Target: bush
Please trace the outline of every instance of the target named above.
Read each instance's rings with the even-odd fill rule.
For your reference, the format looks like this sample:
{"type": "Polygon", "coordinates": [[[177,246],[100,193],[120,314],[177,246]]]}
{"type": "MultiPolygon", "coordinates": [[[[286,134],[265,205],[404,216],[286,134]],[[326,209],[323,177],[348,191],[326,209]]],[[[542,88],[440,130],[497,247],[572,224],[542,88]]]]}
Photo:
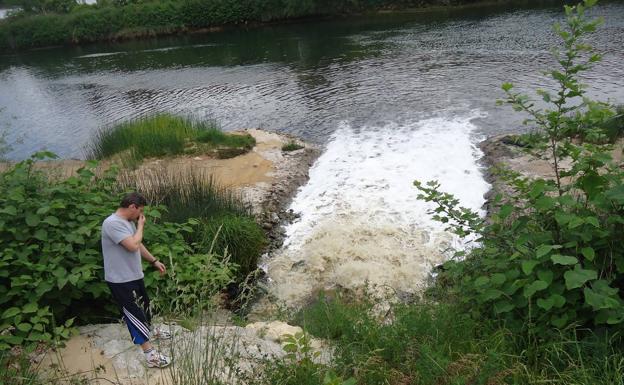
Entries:
{"type": "MultiPolygon", "coordinates": [[[[81,322],[87,322],[105,314],[117,316],[117,308],[111,305],[109,292],[103,279],[100,234],[101,222],[117,208],[123,194],[117,183],[114,169],[96,178],[94,171],[96,163],[91,161],[74,176],[62,181],[34,168],[34,161],[53,154],[42,153],[26,161],[18,163],[0,175],[0,351],[13,345],[49,341],[55,338],[67,338],[74,318],[81,322]]],[[[178,306],[193,303],[200,297],[207,297],[209,292],[215,292],[228,282],[234,268],[226,260],[222,260],[210,253],[196,253],[183,236],[192,231],[197,222],[170,223],[159,219],[165,207],[147,207],[146,214],[153,222],[146,227],[144,241],[154,255],[176,262],[178,282],[171,282],[165,277],[161,283],[149,285],[148,289],[153,293],[159,287],[157,302],[178,306]],[[176,287],[177,283],[184,284],[183,288],[176,287]]],[[[148,284],[155,279],[162,279],[147,275],[148,284]]]]}
{"type": "Polygon", "coordinates": [[[194,172],[175,174],[160,169],[147,173],[122,175],[121,182],[125,189],[137,189],[143,191],[150,202],[166,206],[168,210],[162,214],[162,220],[180,223],[184,223],[193,217],[199,220],[194,226],[194,231],[185,233],[187,242],[194,245],[197,253],[206,253],[211,250],[221,255],[228,255],[231,261],[239,267],[237,274],[240,281],[257,268],[258,259],[266,245],[266,238],[264,232],[252,216],[249,206],[245,204],[241,196],[228,189],[218,186],[212,177],[206,174],[194,172]]]}
{"type": "Polygon", "coordinates": [[[0,351],[9,345],[48,340],[55,336],[68,337],[65,327],[71,325],[71,317],[78,314],[71,312],[71,307],[78,299],[97,300],[107,289],[101,277],[101,261],[98,229],[101,222],[116,206],[110,185],[105,182],[93,184],[93,173],[87,168],[79,170],[78,175],[58,184],[50,184],[42,173],[33,170],[34,158],[20,163],[1,175],[0,184],[0,234],[1,264],[0,277],[0,351]]]}
{"type": "Polygon", "coordinates": [[[586,143],[577,144],[569,137],[583,127],[582,136],[598,138],[602,127],[593,124],[616,115],[607,104],[591,102],[584,98],[584,90],[577,80],[578,73],[589,68],[598,58],[581,38],[595,29],[599,22],[586,20],[584,10],[596,2],[588,0],[575,7],[566,7],[567,28],[555,27],[564,42],[564,51],[555,55],[562,68],[548,72],[559,85],[556,95],[543,90],[537,92],[553,108],[537,111],[527,96],[513,93],[511,84],[504,84],[503,88],[515,109],[530,114],[531,120],[548,139],[538,150],[539,156],[548,151],[553,162],[554,180],[530,180],[509,173],[505,178],[516,193],[516,197],[497,198],[498,211],[487,222],[468,210],[457,207],[458,201],[448,194],[441,193],[435,181],[426,186],[415,181],[423,199],[438,204],[435,218],[446,223],[461,237],[477,233],[480,243],[464,261],[449,261],[440,279],[448,284],[457,297],[475,317],[487,316],[500,320],[512,330],[521,331],[532,344],[558,337],[561,330],[578,329],[621,331],[624,326],[624,300],[620,292],[624,285],[624,246],[621,241],[624,218],[624,172],[610,160],[609,148],[586,143]],[[565,156],[573,162],[570,170],[561,170],[560,163],[565,156]],[[581,103],[570,102],[574,97],[583,98],[581,103]]]}

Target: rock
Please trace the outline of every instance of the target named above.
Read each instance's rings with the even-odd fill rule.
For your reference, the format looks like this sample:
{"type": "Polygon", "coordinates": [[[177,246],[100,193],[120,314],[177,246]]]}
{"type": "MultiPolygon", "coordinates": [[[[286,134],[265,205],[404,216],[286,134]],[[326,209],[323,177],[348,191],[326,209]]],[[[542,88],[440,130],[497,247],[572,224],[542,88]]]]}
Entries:
{"type": "Polygon", "coordinates": [[[273,342],[282,343],[286,335],[294,335],[298,333],[303,333],[303,329],[297,326],[292,326],[280,321],[262,322],[256,322],[248,325],[244,328],[251,330],[254,330],[258,336],[266,340],[273,341],[273,342]]]}

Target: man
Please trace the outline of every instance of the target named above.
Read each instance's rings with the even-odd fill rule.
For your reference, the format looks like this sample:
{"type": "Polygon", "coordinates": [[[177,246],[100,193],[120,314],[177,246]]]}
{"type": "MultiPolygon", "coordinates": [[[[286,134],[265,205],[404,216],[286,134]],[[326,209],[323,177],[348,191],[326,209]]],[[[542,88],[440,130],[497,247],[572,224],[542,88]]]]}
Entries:
{"type": "Polygon", "coordinates": [[[104,263],[105,279],[126,323],[134,343],[142,347],[148,367],[165,367],[171,363],[170,358],[156,350],[150,342],[150,334],[155,338],[171,338],[170,334],[161,330],[150,331],[151,314],[149,300],[144,284],[141,257],[148,262],[163,275],[166,273],[165,265],[152,255],[142,243],[145,220],[143,212],[144,207],[147,203],[145,198],[140,194],[135,192],[126,195],[122,200],[119,207],[115,212],[105,219],[102,225],[102,248],[104,263]]]}

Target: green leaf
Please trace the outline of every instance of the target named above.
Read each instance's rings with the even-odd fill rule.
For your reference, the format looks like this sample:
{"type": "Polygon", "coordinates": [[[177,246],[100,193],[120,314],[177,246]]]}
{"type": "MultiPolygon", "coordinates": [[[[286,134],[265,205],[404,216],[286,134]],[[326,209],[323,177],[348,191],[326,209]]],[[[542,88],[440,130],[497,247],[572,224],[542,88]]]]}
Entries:
{"type": "Polygon", "coordinates": [[[38,306],[37,303],[29,303],[22,308],[22,312],[25,313],[33,313],[37,311],[38,310],[38,306]]]}
{"type": "Polygon", "coordinates": [[[44,222],[52,226],[58,226],[60,223],[59,219],[57,217],[53,216],[47,216],[44,220],[44,222]]]}
{"type": "Polygon", "coordinates": [[[551,256],[551,261],[556,264],[565,265],[573,265],[578,263],[578,259],[576,257],[561,255],[558,254],[556,255],[551,256]]]}
{"type": "Polygon", "coordinates": [[[536,255],[537,259],[539,259],[544,256],[548,254],[554,247],[551,245],[540,245],[536,250],[536,255]]]}
{"type": "Polygon", "coordinates": [[[595,257],[595,253],[592,247],[586,247],[582,249],[581,252],[586,259],[590,261],[593,261],[595,257]]]}
{"type": "Polygon", "coordinates": [[[526,260],[528,261],[523,261],[521,264],[522,271],[527,275],[530,275],[534,268],[534,267],[540,263],[539,261],[531,260],[526,260]]]}
{"type": "Polygon", "coordinates": [[[8,205],[10,206],[6,206],[1,209],[0,208],[0,213],[4,213],[9,215],[14,216],[17,214],[17,210],[16,207],[12,206],[8,205]]]}
{"type": "Polygon", "coordinates": [[[590,288],[585,287],[583,291],[584,293],[586,303],[590,305],[594,310],[607,309],[616,309],[620,307],[621,303],[615,298],[596,291],[590,288]]]}
{"type": "Polygon", "coordinates": [[[43,241],[47,241],[48,239],[48,233],[46,230],[42,229],[39,229],[35,231],[34,236],[37,239],[43,241]]]}
{"type": "Polygon", "coordinates": [[[581,268],[580,265],[577,264],[573,270],[566,271],[564,274],[565,283],[568,290],[581,287],[587,282],[591,280],[595,280],[597,277],[597,272],[594,270],[589,270],[581,268]]]}
{"type": "Polygon", "coordinates": [[[503,294],[503,292],[499,290],[493,289],[487,289],[480,297],[480,299],[484,302],[490,301],[494,299],[500,298],[503,294]]]}
{"type": "Polygon", "coordinates": [[[22,332],[27,332],[31,330],[32,326],[31,324],[27,323],[21,323],[17,325],[16,324],[16,328],[22,332]]]}
{"type": "Polygon", "coordinates": [[[535,294],[538,290],[539,291],[546,289],[549,285],[545,282],[540,280],[537,280],[525,287],[524,292],[524,297],[528,298],[535,294]]]}
{"type": "Polygon", "coordinates": [[[494,310],[496,314],[499,314],[511,311],[515,308],[515,305],[511,302],[504,300],[503,300],[496,302],[494,305],[494,310]]]}
{"type": "Polygon", "coordinates": [[[584,224],[586,222],[580,217],[576,216],[572,218],[572,219],[568,224],[568,228],[571,229],[573,229],[578,227],[584,224]]]}
{"type": "Polygon", "coordinates": [[[567,325],[568,320],[568,316],[566,314],[562,314],[564,315],[552,317],[551,320],[551,324],[558,328],[562,328],[567,325]]]}
{"type": "Polygon", "coordinates": [[[506,277],[505,274],[499,273],[494,273],[491,278],[491,282],[496,285],[500,285],[504,283],[506,281],[506,277]]]}
{"type": "Polygon", "coordinates": [[[23,337],[19,336],[16,336],[11,335],[7,336],[1,336],[3,341],[13,345],[17,345],[22,344],[23,340],[23,337]]]}
{"type": "Polygon", "coordinates": [[[550,298],[554,301],[554,306],[558,308],[561,308],[566,302],[566,298],[558,294],[554,294],[549,297],[550,298]]]}
{"type": "Polygon", "coordinates": [[[22,312],[21,311],[19,308],[15,307],[11,307],[3,312],[2,317],[4,319],[6,319],[14,316],[22,312]]]}
{"type": "Polygon", "coordinates": [[[508,92],[513,88],[513,84],[508,82],[506,82],[502,84],[501,88],[506,92],[508,92]]]}
{"type": "Polygon", "coordinates": [[[585,220],[585,222],[594,226],[594,227],[599,228],[600,226],[600,224],[597,218],[595,217],[586,217],[585,220]]]}
{"type": "Polygon", "coordinates": [[[501,207],[498,214],[501,219],[505,219],[511,214],[513,210],[513,206],[508,204],[506,204],[502,206],[501,207]]]}
{"type": "Polygon", "coordinates": [[[543,281],[548,283],[549,285],[552,283],[553,277],[553,273],[551,270],[541,269],[537,272],[537,274],[538,278],[543,281]]]}
{"type": "Polygon", "coordinates": [[[540,298],[536,301],[536,302],[539,307],[547,311],[551,309],[554,305],[554,300],[551,298],[546,299],[540,298]]]}
{"type": "Polygon", "coordinates": [[[25,220],[27,225],[31,227],[33,227],[37,226],[40,222],[41,221],[39,216],[33,213],[28,213],[26,216],[25,220]]]}
{"type": "Polygon", "coordinates": [[[485,276],[481,276],[477,278],[476,278],[474,282],[474,285],[478,287],[479,286],[483,286],[487,284],[491,280],[487,277],[485,276]]]}

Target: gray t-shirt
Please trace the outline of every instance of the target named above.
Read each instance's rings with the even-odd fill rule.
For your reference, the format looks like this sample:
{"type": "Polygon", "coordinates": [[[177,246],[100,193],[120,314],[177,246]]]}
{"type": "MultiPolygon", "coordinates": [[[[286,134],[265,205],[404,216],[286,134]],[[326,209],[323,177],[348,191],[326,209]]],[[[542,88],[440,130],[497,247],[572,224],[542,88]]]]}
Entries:
{"type": "Polygon", "coordinates": [[[126,238],[135,234],[136,230],[135,224],[114,213],[105,219],[102,225],[102,249],[104,264],[105,280],[112,283],[120,283],[132,281],[140,279],[144,277],[142,269],[140,251],[130,252],[119,243],[126,238]]]}

